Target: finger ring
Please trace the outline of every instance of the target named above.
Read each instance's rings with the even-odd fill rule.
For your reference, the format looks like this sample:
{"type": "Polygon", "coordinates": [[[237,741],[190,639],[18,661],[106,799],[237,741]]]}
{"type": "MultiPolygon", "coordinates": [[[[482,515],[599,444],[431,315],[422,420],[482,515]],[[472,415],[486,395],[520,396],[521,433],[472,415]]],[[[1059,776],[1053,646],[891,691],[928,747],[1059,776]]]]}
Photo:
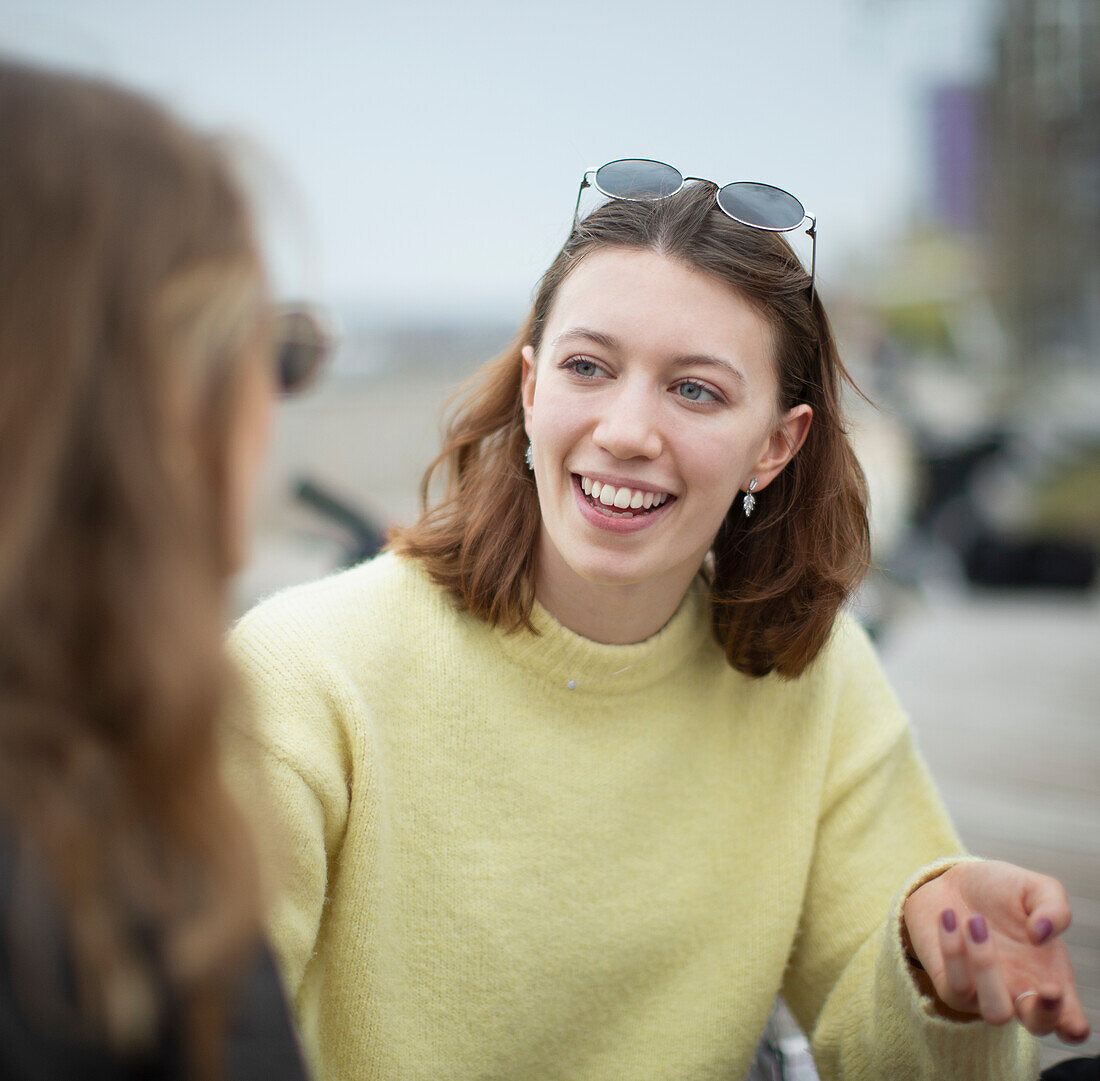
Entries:
{"type": "Polygon", "coordinates": [[[1026,998],[1032,996],[1038,997],[1039,992],[1035,990],[1026,990],[1014,998],[1014,1005],[1018,1006],[1021,1001],[1026,998]]]}

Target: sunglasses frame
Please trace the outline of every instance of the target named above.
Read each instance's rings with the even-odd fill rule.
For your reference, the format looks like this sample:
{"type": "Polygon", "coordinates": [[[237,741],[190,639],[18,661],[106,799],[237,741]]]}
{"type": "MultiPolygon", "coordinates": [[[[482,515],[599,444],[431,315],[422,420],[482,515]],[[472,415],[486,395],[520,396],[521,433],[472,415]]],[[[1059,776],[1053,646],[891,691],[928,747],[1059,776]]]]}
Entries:
{"type": "Polygon", "coordinates": [[[274,305],[273,311],[275,330],[272,350],[272,360],[279,397],[292,397],[312,385],[335,350],[340,334],[331,314],[321,306],[299,302],[282,302],[274,305]],[[296,346],[308,347],[312,353],[309,362],[295,379],[290,380],[286,377],[291,365],[283,361],[286,352],[296,346]],[[302,326],[309,328],[308,335],[301,335],[302,326]]]}
{"type": "Polygon", "coordinates": [[[714,184],[716,188],[715,201],[721,211],[728,217],[748,227],[770,232],[791,232],[799,229],[808,219],[810,224],[804,231],[812,240],[810,280],[810,304],[812,308],[815,299],[817,219],[795,195],[777,186],[755,181],[736,181],[720,186],[705,178],[683,175],[676,167],[656,159],[634,158],[622,158],[607,162],[596,169],[585,171],[578,190],[574,211],[571,232],[576,229],[579,219],[580,204],[583,193],[590,186],[609,199],[637,202],[657,201],[677,195],[688,182],[698,182],[714,184]],[[721,204],[721,194],[728,188],[749,183],[768,188],[781,193],[794,201],[803,212],[802,218],[793,225],[781,228],[763,225],[748,221],[730,212],[721,204]],[[676,189],[665,195],[649,195],[637,197],[618,195],[607,191],[597,183],[596,178],[599,172],[608,166],[626,162],[635,162],[660,166],[671,170],[681,179],[676,189]]]}

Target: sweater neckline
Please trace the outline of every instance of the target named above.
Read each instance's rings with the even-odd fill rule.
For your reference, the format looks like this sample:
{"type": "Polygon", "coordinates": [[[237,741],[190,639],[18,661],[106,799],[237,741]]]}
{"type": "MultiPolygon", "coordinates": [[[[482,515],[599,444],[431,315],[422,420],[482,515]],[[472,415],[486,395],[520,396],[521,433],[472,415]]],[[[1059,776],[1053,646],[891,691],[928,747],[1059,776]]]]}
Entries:
{"type": "Polygon", "coordinates": [[[577,634],[560,623],[536,600],[530,615],[536,634],[524,628],[503,636],[503,650],[512,661],[564,691],[580,695],[615,695],[649,686],[668,676],[698,649],[707,635],[707,585],[696,577],[674,615],[658,632],[641,642],[628,644],[601,643],[577,634]],[[576,682],[575,688],[568,688],[570,679],[576,682]]]}

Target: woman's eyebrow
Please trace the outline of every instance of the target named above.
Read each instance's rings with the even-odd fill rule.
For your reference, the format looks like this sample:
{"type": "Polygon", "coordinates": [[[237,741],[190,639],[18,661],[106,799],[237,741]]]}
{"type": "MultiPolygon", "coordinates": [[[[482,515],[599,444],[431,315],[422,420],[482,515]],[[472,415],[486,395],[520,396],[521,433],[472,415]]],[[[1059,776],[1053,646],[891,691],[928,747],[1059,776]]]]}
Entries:
{"type": "Polygon", "coordinates": [[[605,332],[581,327],[573,327],[566,330],[557,336],[551,344],[552,349],[566,342],[580,339],[587,340],[610,350],[620,350],[620,344],[618,340],[605,332]]]}
{"type": "Polygon", "coordinates": [[[732,362],[725,358],[709,354],[691,354],[674,357],[672,361],[673,366],[678,367],[701,365],[721,368],[743,385],[747,385],[747,380],[742,371],[735,366],[732,362]]]}

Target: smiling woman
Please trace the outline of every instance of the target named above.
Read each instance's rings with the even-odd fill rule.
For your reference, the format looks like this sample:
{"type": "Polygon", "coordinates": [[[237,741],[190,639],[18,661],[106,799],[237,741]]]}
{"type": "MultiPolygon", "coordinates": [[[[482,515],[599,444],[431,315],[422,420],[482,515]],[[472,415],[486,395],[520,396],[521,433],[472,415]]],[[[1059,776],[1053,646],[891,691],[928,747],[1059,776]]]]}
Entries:
{"type": "MultiPolygon", "coordinates": [[[[538,369],[567,368],[581,382],[615,385],[598,399],[617,403],[600,422],[599,438],[614,441],[602,454],[618,463],[625,448],[633,463],[602,478],[627,487],[646,460],[651,479],[674,467],[677,454],[646,458],[665,439],[669,408],[654,412],[638,392],[642,363],[665,367],[667,397],[683,399],[675,443],[704,467],[701,479],[726,466],[735,472],[708,492],[694,485],[665,527],[644,531],[648,545],[661,548],[690,521],[700,551],[672,575],[629,589],[630,612],[622,589],[612,610],[590,590],[583,597],[601,625],[565,624],[595,640],[623,643],[647,637],[669,617],[701,566],[710,584],[712,629],[732,665],[751,675],[798,675],[822,648],[839,609],[867,568],[869,556],[865,480],[845,435],[840,398],[846,372],[812,281],[787,244],[775,232],[746,226],[718,208],[713,185],[699,182],[659,201],[614,200],[580,222],[542,280],[530,318],[506,352],[476,375],[422,489],[439,470],[449,470],[444,498],[411,530],[397,535],[398,549],[421,559],[435,580],[454,594],[463,608],[505,627],[528,625],[534,599],[555,613],[555,600],[537,587],[537,575],[551,573],[556,550],[549,530],[562,520],[550,505],[558,479],[544,472],[534,423],[550,431],[560,424],[533,406],[538,369]],[[759,509],[751,521],[733,505],[738,491],[750,487],[759,509]],[[539,487],[515,468],[530,438],[539,487]],[[624,438],[649,442],[637,448],[614,444],[624,438]],[[753,438],[755,457],[743,458],[753,438]]],[[[575,402],[561,406],[572,416],[575,402]]]]}
{"type": "Polygon", "coordinates": [[[257,775],[255,734],[241,735],[229,764],[285,872],[271,928],[311,1060],[319,1078],[744,1078],[777,991],[812,1038],[821,1078],[1029,1079],[1035,1074],[1034,1032],[1079,1039],[1087,1032],[1061,936],[1070,915],[1059,884],[1019,869],[965,858],[867,638],[841,608],[868,562],[865,486],[840,416],[843,367],[812,279],[771,225],[748,225],[719,202],[714,185],[698,181],[664,192],[624,190],[573,228],[514,343],[467,386],[439,457],[424,482],[424,514],[376,561],[271,599],[241,621],[232,643],[262,716],[257,775]]]}

